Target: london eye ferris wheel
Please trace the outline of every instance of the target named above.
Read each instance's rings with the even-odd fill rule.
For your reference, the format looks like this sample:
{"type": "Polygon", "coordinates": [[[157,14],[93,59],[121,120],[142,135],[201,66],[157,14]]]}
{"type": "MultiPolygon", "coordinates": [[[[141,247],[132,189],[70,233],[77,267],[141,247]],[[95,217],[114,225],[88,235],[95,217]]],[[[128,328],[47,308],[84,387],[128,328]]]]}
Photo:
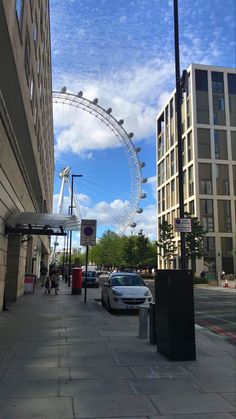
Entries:
{"type": "MultiPolygon", "coordinates": [[[[141,214],[143,210],[139,205],[141,200],[147,196],[142,189],[142,185],[147,182],[147,178],[142,176],[142,169],[146,164],[140,161],[138,154],[140,151],[140,147],[135,147],[132,140],[134,133],[128,133],[123,126],[124,119],[117,120],[112,114],[112,108],[105,109],[98,104],[98,99],[90,100],[84,97],[81,90],[78,94],[68,93],[66,87],[62,87],[61,91],[53,91],[53,103],[63,105],[67,107],[77,108],[82,114],[86,113],[90,117],[96,118],[104,129],[110,133],[117,146],[121,146],[123,148],[129,170],[129,184],[128,199],[126,199],[122,212],[114,223],[114,230],[121,235],[130,227],[135,228],[137,224],[135,218],[137,214],[141,214]]],[[[71,190],[69,178],[70,172],[70,165],[60,170],[61,186],[58,204],[58,212],[62,211],[65,189],[66,184],[71,195],[71,190]]],[[[75,211],[79,219],[84,218],[81,214],[79,201],[75,195],[73,195],[75,211]]]]}

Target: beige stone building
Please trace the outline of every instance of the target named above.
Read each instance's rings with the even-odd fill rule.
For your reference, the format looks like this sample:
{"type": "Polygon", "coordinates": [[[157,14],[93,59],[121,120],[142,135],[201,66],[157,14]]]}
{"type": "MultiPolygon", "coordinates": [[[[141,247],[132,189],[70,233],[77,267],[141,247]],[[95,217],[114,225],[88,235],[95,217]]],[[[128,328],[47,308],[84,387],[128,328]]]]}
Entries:
{"type": "Polygon", "coordinates": [[[49,6],[48,0],[0,0],[0,152],[0,311],[3,304],[4,291],[7,300],[15,300],[24,293],[24,273],[32,273],[39,274],[40,264],[43,259],[47,265],[50,246],[49,236],[16,234],[5,234],[6,221],[10,214],[17,212],[27,212],[46,213],[51,212],[52,206],[54,166],[53,141],[52,94],[50,39],[49,6]]]}
{"type": "MultiPolygon", "coordinates": [[[[193,64],[187,70],[188,75],[186,91],[183,95],[182,106],[183,181],[184,185],[184,198],[185,210],[198,217],[207,233],[204,245],[204,258],[196,263],[198,276],[203,269],[213,276],[222,270],[229,274],[236,272],[236,257],[235,253],[236,245],[236,73],[236,69],[193,64]]],[[[175,91],[157,117],[157,215],[158,225],[164,219],[174,226],[174,218],[179,216],[177,141],[177,134],[175,106],[175,91]]],[[[175,233],[175,241],[179,245],[179,233],[175,233]]],[[[159,267],[164,268],[163,260],[159,258],[159,267]]],[[[178,266],[178,256],[175,257],[174,266],[178,266]]]]}

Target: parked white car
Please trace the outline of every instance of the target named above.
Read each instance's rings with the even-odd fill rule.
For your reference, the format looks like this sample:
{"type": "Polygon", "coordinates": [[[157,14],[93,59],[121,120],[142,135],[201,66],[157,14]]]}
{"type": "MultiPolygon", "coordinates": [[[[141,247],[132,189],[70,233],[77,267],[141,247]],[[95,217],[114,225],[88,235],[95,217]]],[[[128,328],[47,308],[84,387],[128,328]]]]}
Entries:
{"type": "Polygon", "coordinates": [[[102,306],[107,308],[109,310],[130,310],[134,309],[136,310],[143,306],[149,307],[149,305],[153,300],[151,292],[143,280],[141,276],[135,273],[117,272],[110,275],[108,282],[104,283],[102,287],[102,291],[101,298],[102,306]]]}

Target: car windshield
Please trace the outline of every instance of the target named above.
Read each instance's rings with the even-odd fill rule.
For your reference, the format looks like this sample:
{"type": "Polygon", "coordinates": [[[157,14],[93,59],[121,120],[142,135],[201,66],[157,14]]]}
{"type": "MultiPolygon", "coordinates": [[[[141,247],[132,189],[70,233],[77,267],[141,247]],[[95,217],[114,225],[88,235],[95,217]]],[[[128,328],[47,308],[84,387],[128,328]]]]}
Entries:
{"type": "Polygon", "coordinates": [[[111,280],[111,285],[114,286],[145,286],[145,284],[143,280],[140,276],[136,275],[115,275],[111,280]]]}
{"type": "MultiPolygon", "coordinates": [[[[91,278],[92,277],[96,277],[96,272],[92,271],[87,271],[87,274],[88,279],[90,277],[91,278]]],[[[83,272],[83,276],[85,276],[86,274],[85,272],[83,272]]]]}

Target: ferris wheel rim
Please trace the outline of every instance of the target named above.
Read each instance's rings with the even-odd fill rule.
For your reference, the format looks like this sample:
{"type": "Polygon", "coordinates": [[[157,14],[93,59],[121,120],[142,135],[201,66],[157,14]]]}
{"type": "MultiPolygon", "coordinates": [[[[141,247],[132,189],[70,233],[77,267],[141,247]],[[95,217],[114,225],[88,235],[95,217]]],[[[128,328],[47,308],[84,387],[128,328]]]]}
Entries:
{"type": "Polygon", "coordinates": [[[52,99],[53,103],[67,105],[75,107],[89,113],[93,116],[98,118],[102,123],[106,125],[122,145],[125,146],[127,152],[131,178],[131,185],[130,198],[128,202],[128,205],[123,214],[117,222],[118,228],[118,234],[122,235],[128,227],[134,227],[137,225],[133,221],[136,214],[140,212],[139,203],[145,194],[142,194],[142,184],[143,182],[141,170],[144,164],[140,162],[136,149],[131,139],[133,137],[133,133],[128,133],[123,126],[124,120],[118,120],[110,113],[112,112],[111,108],[106,110],[98,104],[98,99],[90,100],[82,96],[80,91],[78,95],[65,91],[60,91],[54,90],[52,93],[52,99]]]}

